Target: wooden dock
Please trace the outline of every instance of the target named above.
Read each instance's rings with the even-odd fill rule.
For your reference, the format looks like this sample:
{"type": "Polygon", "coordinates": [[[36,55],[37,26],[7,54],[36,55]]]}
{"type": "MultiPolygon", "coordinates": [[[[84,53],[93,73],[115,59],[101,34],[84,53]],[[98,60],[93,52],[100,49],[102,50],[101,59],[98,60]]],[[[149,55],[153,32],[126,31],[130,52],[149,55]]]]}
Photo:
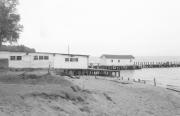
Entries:
{"type": "Polygon", "coordinates": [[[62,75],[76,75],[74,76],[79,75],[86,75],[99,76],[103,76],[116,77],[120,77],[120,70],[116,70],[102,69],[97,69],[90,68],[86,69],[56,69],[56,72],[62,75]]]}
{"type": "Polygon", "coordinates": [[[141,67],[136,65],[131,65],[133,66],[97,66],[89,67],[95,69],[109,70],[114,70],[112,71],[117,70],[128,70],[141,69],[141,67]]]}
{"type": "Polygon", "coordinates": [[[134,66],[137,66],[141,68],[162,68],[175,67],[180,67],[180,62],[134,62],[134,66]]]}

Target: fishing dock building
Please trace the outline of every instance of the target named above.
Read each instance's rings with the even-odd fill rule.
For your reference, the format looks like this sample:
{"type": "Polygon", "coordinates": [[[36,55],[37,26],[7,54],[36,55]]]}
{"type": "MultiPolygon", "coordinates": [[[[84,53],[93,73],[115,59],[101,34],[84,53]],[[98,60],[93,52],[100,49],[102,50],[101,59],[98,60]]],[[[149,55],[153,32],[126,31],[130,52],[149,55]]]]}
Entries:
{"type": "Polygon", "coordinates": [[[53,69],[57,72],[72,75],[103,75],[112,76],[113,74],[116,76],[120,76],[120,72],[115,70],[105,69],[99,69],[89,68],[89,55],[71,54],[54,53],[40,52],[29,53],[27,52],[16,52],[4,51],[0,51],[0,68],[19,69],[24,69],[22,70],[29,69],[53,69]]]}
{"type": "Polygon", "coordinates": [[[134,61],[135,57],[131,55],[114,55],[104,54],[102,55],[98,58],[96,58],[100,60],[98,60],[99,62],[100,63],[94,62],[94,67],[93,65],[93,61],[94,61],[96,60],[91,60],[90,58],[90,63],[94,68],[103,69],[116,70],[131,69],[132,69],[134,65],[134,61]]]}

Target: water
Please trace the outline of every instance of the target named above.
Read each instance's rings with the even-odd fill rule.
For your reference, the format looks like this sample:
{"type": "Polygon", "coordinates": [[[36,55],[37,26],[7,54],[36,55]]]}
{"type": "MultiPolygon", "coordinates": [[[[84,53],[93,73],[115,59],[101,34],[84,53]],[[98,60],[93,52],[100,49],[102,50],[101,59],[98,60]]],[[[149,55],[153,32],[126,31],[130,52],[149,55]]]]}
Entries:
{"type": "Polygon", "coordinates": [[[180,86],[180,68],[143,68],[145,69],[135,70],[125,70],[121,71],[121,77],[123,76],[125,78],[136,79],[136,80],[138,79],[147,80],[152,83],[154,78],[156,78],[158,84],[163,86],[170,85],[176,86],[180,86]]]}

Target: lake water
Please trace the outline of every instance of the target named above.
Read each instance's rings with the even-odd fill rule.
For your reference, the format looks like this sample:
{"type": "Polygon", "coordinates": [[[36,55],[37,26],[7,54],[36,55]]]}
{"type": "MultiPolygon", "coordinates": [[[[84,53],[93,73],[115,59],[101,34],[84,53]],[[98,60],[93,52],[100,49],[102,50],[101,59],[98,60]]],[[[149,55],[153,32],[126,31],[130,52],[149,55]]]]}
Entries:
{"type": "Polygon", "coordinates": [[[137,79],[148,80],[146,81],[152,84],[154,78],[156,78],[158,85],[161,86],[171,85],[176,86],[180,86],[180,68],[143,68],[145,69],[135,70],[125,70],[121,71],[121,78],[122,76],[126,79],[128,78],[132,79],[136,79],[137,81],[137,79]]]}

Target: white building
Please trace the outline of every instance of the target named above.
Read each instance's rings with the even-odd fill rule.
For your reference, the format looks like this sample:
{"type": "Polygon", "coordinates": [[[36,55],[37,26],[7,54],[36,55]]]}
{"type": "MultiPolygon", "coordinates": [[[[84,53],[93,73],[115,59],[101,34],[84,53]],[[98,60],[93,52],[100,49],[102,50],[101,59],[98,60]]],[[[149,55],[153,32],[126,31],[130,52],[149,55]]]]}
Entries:
{"type": "Polygon", "coordinates": [[[134,57],[131,55],[109,55],[105,54],[100,57],[101,59],[100,63],[102,67],[103,66],[132,66],[134,63],[134,57]]]}
{"type": "Polygon", "coordinates": [[[0,51],[0,67],[18,68],[49,68],[49,65],[51,68],[64,69],[87,69],[88,67],[88,62],[89,56],[87,55],[69,54],[51,53],[38,52],[34,53],[16,52],[0,51]]]}

